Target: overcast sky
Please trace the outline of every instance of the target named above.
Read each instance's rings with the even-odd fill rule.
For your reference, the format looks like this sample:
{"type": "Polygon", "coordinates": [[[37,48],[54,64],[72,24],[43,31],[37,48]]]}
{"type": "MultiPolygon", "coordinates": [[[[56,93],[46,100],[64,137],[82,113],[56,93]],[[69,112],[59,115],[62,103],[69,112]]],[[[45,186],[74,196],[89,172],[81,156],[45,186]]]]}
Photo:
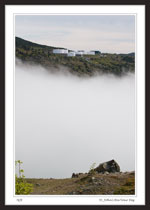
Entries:
{"type": "Polygon", "coordinates": [[[16,15],[15,28],[16,30],[15,35],[22,38],[41,44],[45,44],[50,46],[63,47],[74,50],[100,50],[101,52],[118,53],[129,53],[135,51],[135,17],[132,15],[33,15],[16,15]]]}

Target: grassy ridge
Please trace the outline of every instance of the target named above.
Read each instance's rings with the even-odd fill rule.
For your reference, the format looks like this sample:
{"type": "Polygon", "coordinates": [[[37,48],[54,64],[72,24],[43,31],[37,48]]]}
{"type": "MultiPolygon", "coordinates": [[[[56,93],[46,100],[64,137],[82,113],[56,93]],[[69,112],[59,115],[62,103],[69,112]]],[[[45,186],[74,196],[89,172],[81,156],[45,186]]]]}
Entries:
{"type": "Polygon", "coordinates": [[[134,72],[135,61],[134,54],[135,53],[127,54],[111,54],[89,55],[85,55],[82,57],[69,57],[62,55],[57,55],[52,53],[53,49],[55,49],[55,47],[45,46],[47,45],[42,45],[27,41],[20,38],[16,37],[16,57],[20,59],[25,62],[29,62],[42,65],[43,66],[47,68],[54,67],[58,68],[59,66],[63,66],[68,67],[69,71],[74,74],[80,75],[80,76],[84,75],[88,75],[90,76],[96,73],[112,73],[117,75],[121,75],[125,72],[134,72]]]}

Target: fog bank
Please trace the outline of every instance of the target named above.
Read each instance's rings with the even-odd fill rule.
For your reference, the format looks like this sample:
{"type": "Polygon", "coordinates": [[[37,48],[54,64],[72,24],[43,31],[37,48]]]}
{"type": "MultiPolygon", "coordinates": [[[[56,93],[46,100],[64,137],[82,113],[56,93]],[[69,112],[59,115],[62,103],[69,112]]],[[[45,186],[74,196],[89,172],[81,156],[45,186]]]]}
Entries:
{"type": "Polygon", "coordinates": [[[58,178],[71,177],[72,172],[87,172],[92,164],[96,161],[96,165],[108,160],[115,159],[120,166],[122,171],[130,171],[135,169],[135,124],[134,120],[135,116],[135,89],[134,87],[135,83],[133,73],[127,76],[119,77],[104,75],[87,78],[80,78],[66,74],[51,74],[41,67],[37,66],[23,65],[16,65],[15,82],[15,159],[23,162],[24,175],[27,177],[39,178],[58,178]]]}

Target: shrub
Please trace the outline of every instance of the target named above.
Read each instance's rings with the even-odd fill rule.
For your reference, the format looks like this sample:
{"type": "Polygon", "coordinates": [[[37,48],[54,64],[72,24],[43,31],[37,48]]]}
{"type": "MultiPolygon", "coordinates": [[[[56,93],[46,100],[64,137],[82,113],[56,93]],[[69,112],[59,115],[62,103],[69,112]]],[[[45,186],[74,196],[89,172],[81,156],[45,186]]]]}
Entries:
{"type": "Polygon", "coordinates": [[[88,173],[92,175],[96,172],[94,170],[96,163],[93,163],[90,168],[90,169],[88,173]]]}
{"type": "Polygon", "coordinates": [[[33,185],[29,183],[26,182],[24,174],[23,175],[24,170],[20,168],[22,163],[19,159],[18,161],[15,161],[16,166],[19,165],[19,175],[18,177],[16,173],[15,178],[15,194],[18,195],[26,195],[31,193],[33,189],[33,185]]]}

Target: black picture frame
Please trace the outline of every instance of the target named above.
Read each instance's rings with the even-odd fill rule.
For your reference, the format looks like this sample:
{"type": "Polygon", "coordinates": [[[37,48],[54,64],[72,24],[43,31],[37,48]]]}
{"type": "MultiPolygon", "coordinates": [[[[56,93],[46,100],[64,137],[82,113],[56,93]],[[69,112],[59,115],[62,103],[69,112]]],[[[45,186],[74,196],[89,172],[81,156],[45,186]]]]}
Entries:
{"type": "MultiPolygon", "coordinates": [[[[0,207],[4,208],[8,208],[15,209],[17,206],[5,206],[5,105],[6,107],[5,100],[5,6],[8,5],[145,5],[146,11],[145,17],[146,21],[145,29],[146,35],[145,53],[146,57],[145,58],[146,63],[145,82],[146,80],[145,89],[146,106],[145,109],[146,113],[145,114],[145,139],[146,141],[145,148],[146,154],[145,152],[146,163],[145,161],[146,171],[146,181],[145,185],[146,195],[146,205],[138,206],[138,208],[143,209],[149,209],[150,207],[150,163],[149,165],[150,159],[150,151],[149,153],[150,145],[150,133],[149,128],[150,122],[149,118],[150,114],[150,109],[149,111],[150,103],[149,93],[150,85],[150,57],[149,59],[150,53],[150,1],[148,0],[104,0],[90,1],[88,2],[84,0],[80,1],[78,0],[70,2],[66,0],[65,1],[59,0],[56,1],[52,0],[51,1],[47,0],[4,0],[0,4],[0,27],[1,25],[0,34],[0,63],[0,94],[1,98],[0,107],[0,158],[1,165],[0,180],[0,207]]],[[[29,207],[35,209],[41,209],[45,208],[56,209],[56,208],[71,209],[79,208],[84,209],[91,209],[96,208],[109,209],[120,208],[124,209],[129,208],[137,208],[137,206],[32,206],[26,205],[28,206],[22,206],[22,208],[27,208],[29,207]]]]}

